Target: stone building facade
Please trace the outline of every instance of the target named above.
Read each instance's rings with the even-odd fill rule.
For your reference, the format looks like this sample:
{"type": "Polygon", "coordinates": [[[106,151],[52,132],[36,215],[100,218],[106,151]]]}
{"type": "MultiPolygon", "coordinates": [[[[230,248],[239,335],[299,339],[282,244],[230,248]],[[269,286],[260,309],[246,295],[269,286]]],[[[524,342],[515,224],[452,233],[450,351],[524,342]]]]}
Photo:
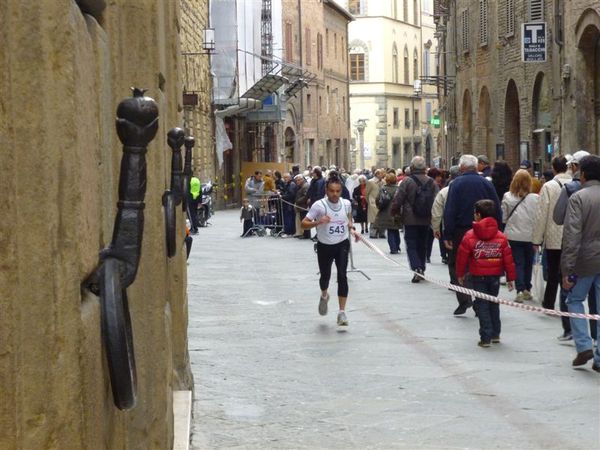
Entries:
{"type": "MultiPolygon", "coordinates": [[[[162,194],[170,182],[170,151],[166,144],[166,131],[182,123],[178,2],[163,0],[58,0],[49,2],[10,0],[0,2],[0,184],[3,213],[0,222],[0,341],[0,449],[78,448],[109,449],[141,448],[166,449],[173,447],[173,390],[192,388],[187,346],[186,252],[180,246],[175,257],[167,259],[162,194]],[[115,131],[115,113],[118,102],[131,95],[130,86],[146,88],[159,105],[159,132],[148,147],[145,224],[140,263],[135,282],[128,289],[137,371],[137,404],[133,410],[119,411],[113,403],[101,335],[99,301],[83,284],[98,264],[99,252],[110,243],[115,217],[122,150],[115,131]]],[[[183,214],[177,209],[177,239],[180,244],[184,235],[183,214]]]]}
{"type": "Polygon", "coordinates": [[[355,144],[353,154],[358,155],[364,151],[364,168],[379,167],[399,167],[408,165],[414,155],[423,155],[431,166],[437,154],[436,144],[438,131],[430,126],[431,118],[437,110],[436,87],[423,82],[423,77],[433,76],[435,47],[433,40],[432,2],[425,0],[394,0],[390,2],[353,0],[343,2],[355,16],[356,21],[350,24],[350,40],[349,45],[351,122],[355,144]]]}
{"type": "Polygon", "coordinates": [[[454,159],[464,153],[487,154],[491,160],[504,159],[515,169],[523,159],[531,160],[536,171],[540,172],[548,167],[552,156],[558,153],[573,153],[581,148],[598,153],[598,119],[600,111],[595,105],[599,104],[598,21],[599,6],[592,1],[570,2],[546,2],[539,0],[517,1],[510,0],[490,1],[460,1],[454,2],[439,1],[438,23],[448,30],[445,45],[448,50],[448,75],[456,77],[456,84],[447,99],[445,113],[449,133],[447,145],[454,159]],[[522,58],[523,23],[546,24],[546,62],[524,62],[522,58]]]}
{"type": "Polygon", "coordinates": [[[181,12],[181,39],[182,63],[181,71],[183,95],[183,107],[184,127],[188,133],[196,137],[196,145],[194,149],[193,166],[194,173],[203,182],[214,179],[217,173],[213,134],[214,129],[211,110],[211,103],[212,81],[209,68],[210,51],[205,44],[204,30],[209,29],[209,0],[180,0],[181,12]]]}
{"type": "Polygon", "coordinates": [[[311,165],[350,167],[349,142],[349,91],[347,58],[348,24],[352,19],[351,15],[332,0],[314,1],[283,0],[283,15],[284,61],[309,74],[308,85],[288,101],[284,127],[284,133],[287,147],[294,141],[293,157],[288,161],[298,163],[304,166],[311,165]]]}

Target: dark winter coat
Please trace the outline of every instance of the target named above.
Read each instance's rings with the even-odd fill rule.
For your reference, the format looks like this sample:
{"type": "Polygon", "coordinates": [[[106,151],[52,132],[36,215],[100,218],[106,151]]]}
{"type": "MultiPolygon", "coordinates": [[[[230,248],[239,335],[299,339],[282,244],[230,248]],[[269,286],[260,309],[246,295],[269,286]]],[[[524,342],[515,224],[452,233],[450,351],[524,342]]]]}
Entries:
{"type": "Polygon", "coordinates": [[[391,210],[392,202],[395,196],[398,186],[396,185],[383,185],[380,190],[376,202],[379,208],[379,211],[376,217],[375,226],[378,229],[400,229],[402,225],[401,219],[399,215],[392,215],[391,210]],[[382,192],[386,192],[392,200],[384,207],[379,206],[382,194],[382,192]]]}
{"type": "MultiPolygon", "coordinates": [[[[417,217],[414,213],[412,208],[415,202],[418,187],[416,182],[410,177],[406,177],[400,184],[392,201],[392,214],[400,214],[402,223],[405,225],[418,225],[429,226],[431,221],[431,217],[417,217]]],[[[413,174],[424,185],[432,179],[423,172],[413,174]]],[[[434,184],[434,195],[437,195],[439,190],[438,186],[434,184]]]]}

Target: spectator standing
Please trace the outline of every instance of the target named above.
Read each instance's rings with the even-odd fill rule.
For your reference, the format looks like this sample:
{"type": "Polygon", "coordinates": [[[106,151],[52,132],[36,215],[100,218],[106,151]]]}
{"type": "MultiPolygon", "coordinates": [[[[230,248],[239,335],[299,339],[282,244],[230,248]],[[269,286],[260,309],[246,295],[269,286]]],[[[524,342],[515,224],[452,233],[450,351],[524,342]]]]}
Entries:
{"type": "Polygon", "coordinates": [[[325,185],[326,181],[322,174],[322,170],[319,166],[315,166],[312,172],[312,179],[309,186],[307,195],[308,197],[308,203],[309,207],[325,196],[325,185]]]}
{"type": "MultiPolygon", "coordinates": [[[[302,221],[308,212],[308,191],[309,185],[304,176],[300,174],[295,176],[295,181],[298,188],[295,195],[295,210],[297,217],[297,223],[302,221]]],[[[310,239],[310,230],[304,230],[300,234],[301,227],[300,225],[296,227],[296,238],[310,239]]]]}
{"type": "Polygon", "coordinates": [[[422,278],[417,274],[424,274],[426,269],[426,260],[428,236],[431,220],[431,211],[438,188],[433,179],[426,175],[426,164],[424,158],[416,155],[411,161],[410,171],[412,175],[401,181],[392,203],[391,214],[401,216],[401,220],[404,225],[404,236],[411,270],[415,273],[412,280],[413,283],[418,283],[422,278]]]}
{"type": "MultiPolygon", "coordinates": [[[[508,290],[514,289],[512,282],[515,278],[515,267],[511,251],[506,236],[499,231],[497,221],[494,216],[496,212],[494,202],[490,200],[481,200],[475,203],[473,228],[466,233],[458,250],[456,269],[457,277],[460,284],[464,285],[467,268],[471,276],[470,283],[474,290],[496,297],[499,292],[500,278],[505,272],[507,275],[508,290]]],[[[490,347],[490,343],[500,343],[501,324],[499,304],[477,298],[474,303],[474,308],[479,319],[480,327],[480,340],[478,344],[481,347],[490,347]]]]}
{"type": "Polygon", "coordinates": [[[281,188],[280,192],[282,200],[284,200],[282,207],[283,208],[284,232],[287,236],[291,236],[295,234],[295,211],[294,204],[298,187],[291,177],[290,173],[283,173],[281,188]]]}
{"type": "MultiPolygon", "coordinates": [[[[561,225],[557,225],[553,220],[554,210],[563,186],[571,181],[571,177],[567,172],[567,159],[563,156],[557,156],[552,159],[553,178],[542,186],[535,221],[533,237],[534,250],[538,250],[543,243],[545,249],[547,265],[547,281],[542,306],[547,309],[554,309],[557,292],[561,283],[560,265],[563,229],[561,225]]],[[[568,340],[572,337],[569,318],[562,317],[563,333],[558,339],[568,340]]],[[[568,293],[561,287],[560,292],[560,311],[567,311],[566,298],[568,293]]]]}
{"type": "MultiPolygon", "coordinates": [[[[596,296],[600,295],[600,229],[598,225],[600,221],[600,158],[596,156],[587,156],[581,160],[580,173],[581,189],[570,197],[563,232],[563,250],[561,260],[561,269],[563,277],[563,287],[570,291],[567,301],[569,312],[578,313],[585,313],[583,303],[591,288],[595,288],[596,296]]],[[[597,345],[594,354],[592,338],[588,332],[586,320],[571,318],[571,326],[577,354],[572,363],[574,367],[586,364],[590,359],[594,359],[592,369],[600,373],[600,350],[597,345]]],[[[599,325],[595,327],[597,334],[599,325]]]]}
{"type": "Polygon", "coordinates": [[[491,178],[492,168],[490,164],[489,158],[485,155],[482,154],[477,156],[478,161],[478,165],[477,169],[480,174],[485,177],[489,179],[491,178]]]}
{"type": "Polygon", "coordinates": [[[399,215],[395,215],[391,213],[391,204],[398,188],[396,181],[396,174],[391,172],[385,175],[385,185],[381,187],[378,197],[376,201],[379,211],[376,218],[376,226],[380,229],[385,229],[387,232],[387,239],[391,254],[395,254],[399,253],[401,244],[400,237],[401,220],[399,215]]]}
{"type": "Polygon", "coordinates": [[[532,178],[526,170],[520,169],[515,174],[509,190],[504,196],[502,202],[503,222],[505,226],[505,233],[510,243],[517,271],[516,285],[517,295],[515,301],[521,303],[525,300],[532,300],[531,285],[534,252],[533,245],[533,230],[535,226],[535,218],[537,211],[539,196],[531,192],[532,186],[532,178]]]}
{"type": "Polygon", "coordinates": [[[361,234],[367,233],[369,232],[368,225],[368,204],[367,200],[366,191],[367,179],[365,175],[360,175],[358,178],[358,186],[354,189],[352,199],[353,197],[353,206],[356,212],[354,223],[360,223],[361,229],[361,234]]]}
{"type": "Polygon", "coordinates": [[[258,224],[258,218],[260,207],[260,203],[261,199],[264,189],[264,183],[262,173],[262,171],[258,170],[254,172],[254,176],[248,178],[245,183],[245,192],[248,198],[250,205],[252,205],[255,216],[254,221],[258,224]]]}
{"type": "Polygon", "coordinates": [[[198,234],[198,207],[201,202],[202,198],[201,193],[201,183],[198,177],[192,176],[190,179],[190,190],[188,200],[188,207],[190,215],[190,222],[191,234],[194,235],[198,234]]]}
{"type": "Polygon", "coordinates": [[[453,179],[457,178],[460,174],[459,166],[451,166],[449,173],[450,176],[448,184],[439,191],[434,201],[432,208],[432,213],[431,226],[435,238],[439,240],[440,252],[443,264],[448,264],[448,250],[444,244],[442,237],[443,228],[442,221],[450,183],[453,179]]]}
{"type": "Polygon", "coordinates": [[[374,225],[378,211],[376,204],[376,200],[380,189],[383,184],[383,179],[386,173],[381,169],[375,170],[373,178],[368,181],[366,187],[366,193],[368,205],[368,222],[370,226],[370,238],[385,238],[385,230],[380,230],[374,225]]]}
{"type": "MultiPolygon", "coordinates": [[[[452,284],[457,284],[456,269],[456,253],[465,233],[470,229],[472,225],[474,206],[477,201],[487,199],[494,201],[496,208],[495,218],[501,224],[502,214],[495,188],[490,181],[478,174],[477,169],[478,159],[472,155],[462,155],[459,161],[459,169],[462,174],[450,184],[443,217],[444,229],[443,237],[446,246],[449,251],[448,267],[452,284]]],[[[458,305],[453,315],[463,315],[472,304],[471,296],[456,292],[458,305]]]]}

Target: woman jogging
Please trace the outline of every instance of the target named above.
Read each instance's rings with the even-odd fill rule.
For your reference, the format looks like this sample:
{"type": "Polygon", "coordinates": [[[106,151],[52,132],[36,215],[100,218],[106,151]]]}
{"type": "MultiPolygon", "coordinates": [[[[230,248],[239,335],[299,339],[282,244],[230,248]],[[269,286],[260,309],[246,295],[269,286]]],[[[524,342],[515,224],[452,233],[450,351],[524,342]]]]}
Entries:
{"type": "Polygon", "coordinates": [[[352,210],[350,201],[341,198],[342,188],[342,181],[338,178],[330,178],[326,184],[326,197],[315,202],[301,224],[302,229],[307,230],[317,227],[317,251],[320,276],[319,281],[321,292],[318,310],[320,315],[326,315],[328,308],[327,304],[330,297],[328,291],[332,264],[335,260],[337,271],[339,306],[337,321],[338,326],[347,326],[348,322],[345,312],[345,307],[348,294],[347,267],[350,248],[349,233],[353,234],[358,241],[352,222],[352,210]]]}

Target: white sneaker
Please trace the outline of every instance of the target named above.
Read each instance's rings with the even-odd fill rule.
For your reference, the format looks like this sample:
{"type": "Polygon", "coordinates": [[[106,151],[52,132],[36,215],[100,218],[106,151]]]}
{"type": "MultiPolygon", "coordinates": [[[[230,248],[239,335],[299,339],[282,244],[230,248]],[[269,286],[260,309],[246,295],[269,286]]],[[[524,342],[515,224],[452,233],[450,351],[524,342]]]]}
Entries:
{"type": "Polygon", "coordinates": [[[525,290],[522,294],[523,294],[523,299],[527,301],[529,301],[533,300],[533,297],[529,291],[525,290]]]}
{"type": "Polygon", "coordinates": [[[327,315],[328,309],[328,302],[330,297],[328,293],[325,297],[321,296],[320,299],[318,309],[320,315],[323,316],[327,315]]]}
{"type": "Polygon", "coordinates": [[[514,301],[517,303],[523,303],[525,299],[524,292],[519,292],[516,297],[514,301]]]}
{"type": "Polygon", "coordinates": [[[337,325],[340,326],[348,326],[348,320],[344,311],[340,311],[338,314],[337,319],[337,325]]]}

